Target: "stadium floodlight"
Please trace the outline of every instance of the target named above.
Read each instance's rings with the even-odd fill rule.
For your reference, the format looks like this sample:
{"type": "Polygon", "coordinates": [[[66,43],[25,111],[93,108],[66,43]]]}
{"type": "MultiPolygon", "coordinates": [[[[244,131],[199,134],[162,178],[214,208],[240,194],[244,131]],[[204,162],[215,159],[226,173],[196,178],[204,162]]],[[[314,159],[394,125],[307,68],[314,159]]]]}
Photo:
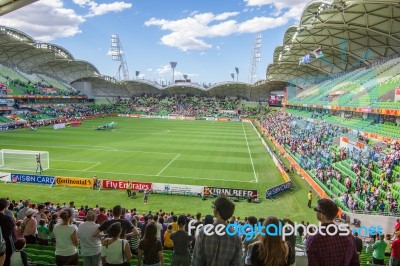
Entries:
{"type": "Polygon", "coordinates": [[[174,78],[174,71],[177,65],[177,62],[170,62],[170,65],[172,69],[172,84],[174,84],[175,83],[174,78]]]}
{"type": "Polygon", "coordinates": [[[114,61],[119,61],[120,63],[116,77],[117,80],[128,80],[129,78],[129,73],[127,63],[123,49],[118,35],[116,34],[112,34],[111,37],[111,45],[109,53],[112,57],[113,62],[114,61]],[[122,73],[122,78],[121,75],[121,71],[122,73]]]}
{"type": "Polygon", "coordinates": [[[186,83],[188,76],[187,74],[186,74],[183,75],[185,81],[186,83]]]}
{"type": "Polygon", "coordinates": [[[235,67],[236,76],[237,78],[237,83],[238,81],[239,68],[237,67],[235,67]]]}
{"type": "Polygon", "coordinates": [[[40,157],[40,161],[43,172],[44,171],[49,169],[49,152],[45,151],[20,150],[19,150],[2,149],[0,152],[0,169],[14,170],[21,171],[30,171],[34,172],[37,168],[37,163],[36,156],[39,155],[40,157]]]}
{"type": "Polygon", "coordinates": [[[232,82],[233,81],[234,81],[235,74],[233,73],[231,73],[232,82]]]}
{"type": "Polygon", "coordinates": [[[136,71],[135,74],[137,80],[140,73],[140,71],[136,71]]]}

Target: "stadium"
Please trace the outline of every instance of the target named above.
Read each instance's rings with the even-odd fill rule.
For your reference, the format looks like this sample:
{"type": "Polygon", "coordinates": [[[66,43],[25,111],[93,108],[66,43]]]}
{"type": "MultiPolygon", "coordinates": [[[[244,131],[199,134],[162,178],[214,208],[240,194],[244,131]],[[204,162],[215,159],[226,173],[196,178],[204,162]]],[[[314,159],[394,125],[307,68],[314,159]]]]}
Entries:
{"type": "MultiPolygon", "coordinates": [[[[274,61],[266,67],[263,79],[252,83],[229,81],[212,84],[193,83],[189,80],[174,80],[169,84],[143,79],[119,79],[102,74],[93,63],[77,59],[64,47],[39,41],[17,29],[0,25],[0,198],[7,198],[14,225],[27,220],[21,211],[36,213],[46,212],[46,227],[50,227],[50,218],[71,209],[77,226],[90,218],[89,212],[99,214],[102,207],[109,219],[113,219],[112,208],[120,204],[125,219],[139,221],[137,227],[144,232],[148,220],[162,221],[162,240],[168,224],[175,222],[177,216],[200,222],[215,214],[215,204],[221,196],[235,203],[234,215],[228,219],[232,223],[251,223],[251,216],[262,224],[268,216],[275,216],[284,221],[318,223],[321,211],[317,207],[318,199],[331,199],[339,209],[334,224],[345,224],[359,233],[362,245],[354,265],[394,265],[395,256],[390,247],[396,240],[399,227],[400,168],[400,2],[387,0],[372,1],[330,0],[311,2],[305,6],[298,25],[287,28],[280,44],[271,52],[274,61]],[[388,236],[384,259],[377,258],[374,232],[367,230],[379,225],[388,236]]],[[[46,245],[40,242],[36,227],[36,242],[26,244],[25,251],[29,260],[36,265],[67,265],[57,260],[57,247],[50,235],[46,237],[46,245]]],[[[293,257],[287,265],[337,265],[313,262],[307,249],[307,233],[290,240],[293,257]]],[[[6,1],[1,10],[1,16],[36,1],[6,1]]],[[[163,249],[161,265],[174,265],[176,251],[163,249]]],[[[81,241],[76,253],[79,265],[86,265],[81,241]]],[[[127,261],[129,265],[142,265],[137,254],[127,261]]],[[[10,243],[18,238],[9,239],[3,257],[9,259],[10,243]]],[[[3,217],[0,222],[4,237],[8,235],[3,217]]],[[[197,246],[190,246],[194,266],[197,246]]],[[[240,250],[247,251],[248,243],[243,240],[240,250]]],[[[2,250],[0,244],[0,266],[2,266],[2,250]]],[[[221,261],[214,265],[228,265],[221,261]]],[[[27,242],[32,239],[23,234],[27,242]]]]}

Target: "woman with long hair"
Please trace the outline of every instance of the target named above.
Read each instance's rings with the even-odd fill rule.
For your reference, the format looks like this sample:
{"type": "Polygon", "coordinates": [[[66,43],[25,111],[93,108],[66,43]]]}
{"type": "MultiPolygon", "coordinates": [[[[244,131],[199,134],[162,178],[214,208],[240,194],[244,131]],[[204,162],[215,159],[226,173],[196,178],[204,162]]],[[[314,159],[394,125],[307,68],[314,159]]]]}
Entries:
{"type": "Polygon", "coordinates": [[[71,209],[66,209],[60,213],[61,222],[54,227],[53,231],[56,242],[56,248],[55,252],[56,258],[56,262],[57,266],[68,265],[78,265],[78,248],[77,250],[78,242],[77,227],[72,224],[73,220],[73,214],[71,209]]]}
{"type": "Polygon", "coordinates": [[[280,221],[275,217],[270,216],[266,219],[263,225],[268,229],[264,236],[260,235],[259,240],[250,245],[247,254],[245,264],[253,266],[289,266],[291,253],[293,252],[289,245],[283,240],[281,235],[278,234],[279,226],[280,221]]]}
{"type": "Polygon", "coordinates": [[[129,245],[128,241],[124,239],[119,239],[122,231],[121,223],[115,221],[107,230],[109,238],[104,239],[102,242],[101,257],[102,255],[103,265],[130,265],[129,261],[132,256],[129,245]]]}
{"type": "Polygon", "coordinates": [[[157,237],[157,225],[153,222],[149,222],[145,228],[144,236],[143,237],[139,244],[138,253],[138,266],[164,266],[164,257],[162,251],[162,245],[161,241],[157,237]]]}

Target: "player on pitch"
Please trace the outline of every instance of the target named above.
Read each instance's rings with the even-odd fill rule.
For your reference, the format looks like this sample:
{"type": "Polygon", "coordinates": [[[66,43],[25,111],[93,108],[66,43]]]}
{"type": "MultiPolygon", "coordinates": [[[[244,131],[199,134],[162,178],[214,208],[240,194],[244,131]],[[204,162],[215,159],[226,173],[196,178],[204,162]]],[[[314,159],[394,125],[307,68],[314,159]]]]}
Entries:
{"type": "Polygon", "coordinates": [[[43,171],[42,167],[41,162],[40,154],[37,154],[36,157],[36,161],[37,165],[36,172],[37,174],[39,171],[40,175],[43,171]]]}

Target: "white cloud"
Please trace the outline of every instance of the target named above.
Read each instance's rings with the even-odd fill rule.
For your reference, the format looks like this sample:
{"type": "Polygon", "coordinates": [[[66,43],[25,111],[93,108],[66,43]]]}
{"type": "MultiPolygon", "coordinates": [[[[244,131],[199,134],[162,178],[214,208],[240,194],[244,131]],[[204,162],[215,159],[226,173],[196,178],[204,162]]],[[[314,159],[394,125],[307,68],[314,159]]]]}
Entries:
{"type": "Polygon", "coordinates": [[[309,0],[244,0],[247,6],[256,6],[258,7],[266,5],[270,5],[276,8],[277,9],[277,13],[275,13],[280,15],[283,9],[287,9],[288,10],[284,15],[291,18],[299,19],[305,6],[311,1],[309,0]]]}
{"type": "Polygon", "coordinates": [[[121,12],[132,7],[132,4],[130,3],[118,1],[119,2],[105,3],[99,4],[92,0],[73,0],[73,2],[83,8],[89,8],[89,13],[84,17],[90,17],[103,15],[111,12],[118,13],[116,12],[121,12]]]}
{"type": "Polygon", "coordinates": [[[228,36],[233,34],[252,33],[281,26],[287,23],[289,19],[284,16],[276,18],[268,17],[256,17],[246,21],[240,22],[232,19],[228,20],[227,19],[240,15],[238,12],[226,12],[221,14],[205,13],[197,13],[186,18],[175,20],[169,20],[153,18],[145,22],[144,26],[159,26],[162,30],[172,32],[161,37],[161,43],[167,46],[178,48],[183,51],[194,50],[205,50],[210,48],[213,46],[204,40],[208,38],[228,36]]]}
{"type": "Polygon", "coordinates": [[[70,37],[82,32],[81,31],[78,26],[86,20],[73,10],[64,7],[62,0],[41,0],[10,13],[0,17],[0,24],[9,27],[15,28],[30,35],[35,39],[44,42],[48,42],[61,37],[70,37]]]}
{"type": "Polygon", "coordinates": [[[171,67],[168,63],[168,65],[166,65],[156,68],[155,72],[156,71],[159,75],[161,75],[171,72],[171,67]]]}
{"type": "Polygon", "coordinates": [[[152,68],[148,68],[147,70],[148,72],[152,72],[154,70],[152,68]]]}
{"type": "Polygon", "coordinates": [[[112,12],[117,13],[117,12],[121,12],[132,7],[132,3],[120,2],[115,2],[107,4],[98,4],[93,1],[88,4],[90,8],[89,14],[85,16],[90,17],[102,15],[112,12]]]}
{"type": "Polygon", "coordinates": [[[86,17],[90,17],[102,15],[111,12],[119,12],[131,7],[132,4],[124,2],[115,2],[107,4],[98,4],[92,0],[73,0],[73,2],[83,8],[88,8],[89,13],[85,16],[78,14],[75,10],[64,7],[63,0],[41,0],[10,13],[0,17],[0,25],[15,28],[30,35],[36,40],[44,42],[50,42],[57,38],[71,37],[81,33],[80,25],[86,21],[86,17]]]}

